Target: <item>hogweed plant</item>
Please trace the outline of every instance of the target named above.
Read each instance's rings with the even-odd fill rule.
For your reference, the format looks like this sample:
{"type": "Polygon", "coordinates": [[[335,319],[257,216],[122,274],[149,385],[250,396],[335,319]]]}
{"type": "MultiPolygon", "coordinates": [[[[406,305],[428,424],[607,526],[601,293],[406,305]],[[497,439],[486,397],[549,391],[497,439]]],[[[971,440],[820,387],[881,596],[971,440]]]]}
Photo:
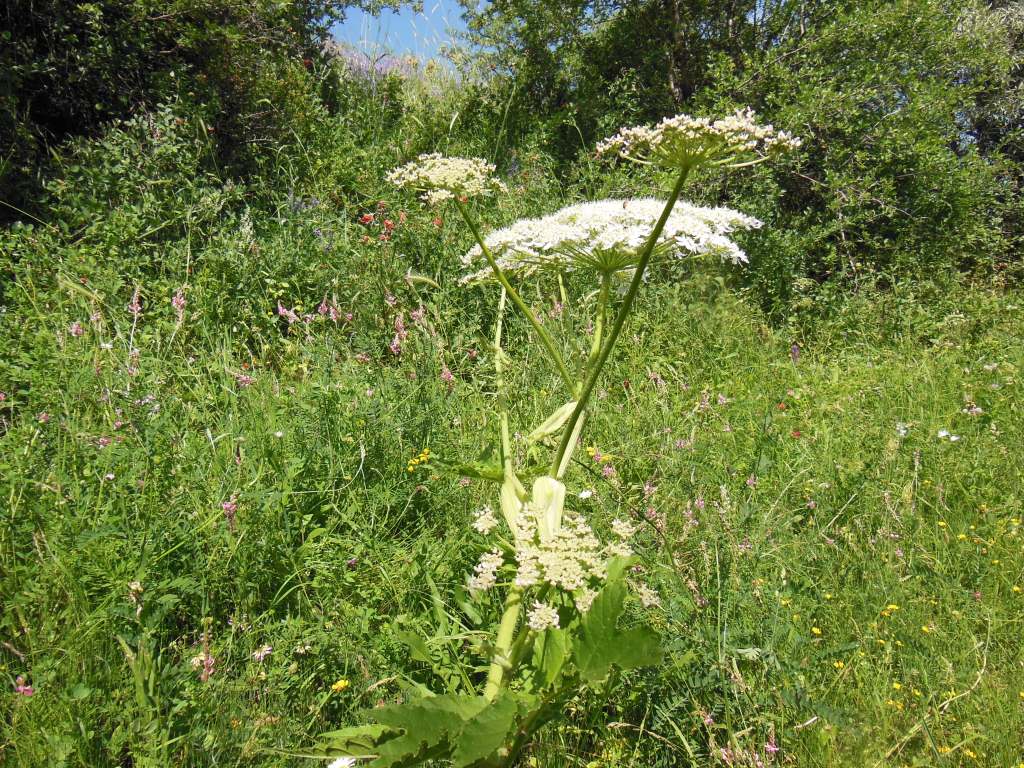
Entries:
{"type": "Polygon", "coordinates": [[[482,641],[467,652],[466,633],[449,634],[445,613],[438,610],[439,634],[451,651],[440,661],[423,639],[402,633],[416,659],[430,663],[449,687],[441,694],[421,688],[414,699],[368,711],[369,723],[324,735],[321,753],[346,766],[366,758],[374,768],[448,761],[452,766],[513,766],[541,727],[560,716],[567,700],[605,683],[613,669],[627,670],[659,663],[660,638],[646,626],[619,628],[628,597],[648,608],[658,601],[655,591],[631,577],[633,524],[622,517],[611,522],[612,540],[602,542],[580,512],[571,508],[564,478],[593,402],[594,389],[629,317],[651,261],[708,254],[736,264],[747,260],[729,234],[761,225],[756,219],[726,208],[702,208],[678,201],[689,174],[698,166],[745,167],[800,145],[791,135],[756,123],[752,111],[742,111],[718,121],[679,115],[652,127],[627,128],[599,145],[598,154],[659,166],[675,174],[668,199],[604,200],[573,205],[543,218],[521,220],[484,237],[468,206],[470,198],[504,192],[504,185],[493,177],[494,167],[481,160],[424,155],[388,175],[396,185],[417,190],[429,204],[454,203],[477,242],[466,255],[464,284],[495,282],[500,286],[494,341],[498,462],[493,465],[458,465],[457,471],[497,483],[496,507],[484,506],[471,525],[491,542],[468,578],[466,610],[483,620],[480,595],[498,592],[504,605],[482,641]],[[531,449],[551,449],[550,459],[537,466],[518,466],[511,442],[510,397],[504,378],[503,319],[508,301],[523,315],[565,386],[567,401],[527,435],[531,449]],[[571,272],[590,274],[598,285],[591,347],[580,372],[574,375],[555,341],[513,285],[545,273],[571,272]],[[625,281],[624,291],[611,290],[616,279],[625,281]]]}

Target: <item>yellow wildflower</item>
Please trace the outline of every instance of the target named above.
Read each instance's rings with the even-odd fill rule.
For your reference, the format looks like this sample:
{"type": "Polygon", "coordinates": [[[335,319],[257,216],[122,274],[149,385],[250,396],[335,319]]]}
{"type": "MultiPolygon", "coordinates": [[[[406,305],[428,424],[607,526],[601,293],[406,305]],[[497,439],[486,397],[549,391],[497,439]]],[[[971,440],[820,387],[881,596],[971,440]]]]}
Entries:
{"type": "Polygon", "coordinates": [[[816,636],[820,636],[822,635],[822,631],[819,627],[815,626],[814,625],[811,629],[812,634],[816,636]]]}
{"type": "Polygon", "coordinates": [[[350,681],[346,678],[339,678],[336,682],[332,684],[331,689],[333,692],[338,693],[342,692],[347,689],[350,685],[350,681]]]}

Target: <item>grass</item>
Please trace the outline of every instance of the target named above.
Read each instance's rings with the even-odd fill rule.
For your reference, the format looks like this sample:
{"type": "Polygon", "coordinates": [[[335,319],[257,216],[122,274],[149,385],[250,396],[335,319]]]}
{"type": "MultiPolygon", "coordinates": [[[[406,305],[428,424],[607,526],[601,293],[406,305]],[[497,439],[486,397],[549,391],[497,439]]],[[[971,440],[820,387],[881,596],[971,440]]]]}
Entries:
{"type": "MultiPolygon", "coordinates": [[[[440,458],[473,458],[493,440],[488,296],[455,287],[453,264],[469,242],[457,226],[376,185],[394,146],[341,172],[352,186],[276,197],[245,210],[246,192],[203,177],[184,160],[167,193],[145,191],[128,151],[114,178],[113,208],[73,230],[8,231],[2,336],[9,354],[0,368],[0,499],[1,672],[11,685],[0,698],[0,762],[13,766],[308,765],[299,753],[322,731],[355,721],[360,709],[393,699],[431,674],[400,642],[395,629],[420,629],[463,608],[445,597],[456,593],[483,545],[467,522],[494,489],[407,463],[425,447],[440,458]],[[400,315],[410,332],[398,356],[387,350],[400,315]],[[183,285],[188,302],[180,323],[170,301],[183,285]],[[343,313],[336,322],[317,311],[325,299],[343,313]],[[382,219],[399,222],[390,241],[380,241],[382,219]],[[137,287],[144,301],[137,318],[126,306],[137,287]],[[35,691],[31,697],[13,692],[19,674],[35,691]],[[311,320],[288,322],[277,303],[311,320]],[[410,268],[438,284],[404,280],[410,268]]],[[[587,430],[568,486],[593,492],[576,503],[602,528],[624,507],[645,523],[639,550],[648,576],[664,597],[654,619],[670,650],[666,662],[574,704],[534,747],[530,764],[541,766],[662,766],[769,763],[804,766],[1015,765],[1024,760],[1022,458],[1023,295],[984,286],[962,286],[923,302],[908,289],[847,300],[840,312],[805,327],[770,325],[737,283],[714,271],[649,285],[602,385],[602,408],[587,430]]],[[[523,430],[561,404],[556,376],[512,323],[509,381],[525,398],[513,421],[523,430]]],[[[554,289],[527,295],[549,323],[580,336],[569,360],[583,358],[586,290],[571,284],[569,306],[554,312],[554,289]]],[[[558,205],[558,195],[540,171],[537,184],[484,213],[493,222],[558,205]]],[[[69,218],[90,195],[87,177],[63,209],[69,218]]],[[[168,155],[188,159],[195,146],[172,138],[168,155]]]]}

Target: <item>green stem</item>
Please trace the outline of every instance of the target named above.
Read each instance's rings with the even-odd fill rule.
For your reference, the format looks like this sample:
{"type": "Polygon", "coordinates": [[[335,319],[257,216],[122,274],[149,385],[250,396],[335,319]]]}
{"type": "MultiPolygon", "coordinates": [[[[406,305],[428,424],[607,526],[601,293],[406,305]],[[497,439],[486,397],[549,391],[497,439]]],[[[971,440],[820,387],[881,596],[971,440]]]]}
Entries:
{"type": "Polygon", "coordinates": [[[506,394],[503,367],[502,329],[507,293],[502,287],[498,306],[494,340],[495,370],[495,376],[497,395],[497,405],[499,416],[502,466],[506,477],[512,470],[512,461],[507,392],[506,394]]]}
{"type": "Polygon", "coordinates": [[[632,280],[614,321],[607,339],[604,343],[593,367],[588,370],[585,382],[577,400],[577,404],[563,430],[560,445],[551,466],[551,474],[557,474],[560,468],[566,464],[563,459],[571,449],[571,444],[576,425],[582,417],[600,374],[620,334],[631,309],[652,254],[669,216],[680,195],[689,173],[689,166],[685,166],[681,171],[669,198],[656,224],[643,248],[632,280]]]}
{"type": "Polygon", "coordinates": [[[542,325],[511,284],[486,245],[477,225],[470,215],[464,203],[456,199],[456,204],[463,218],[471,230],[485,257],[499,282],[517,307],[524,315],[533,327],[570,392],[574,392],[577,385],[567,368],[550,335],[542,325]]]}
{"type": "Polygon", "coordinates": [[[600,352],[603,335],[603,329],[606,318],[607,307],[610,291],[610,286],[612,277],[610,273],[604,272],[601,278],[601,284],[595,313],[594,334],[591,348],[584,371],[584,382],[587,374],[594,365],[600,352]]]}
{"type": "MultiPolygon", "coordinates": [[[[489,669],[484,695],[489,700],[493,700],[499,693],[504,676],[506,659],[512,641],[519,615],[522,592],[520,588],[512,586],[507,596],[495,643],[495,654],[489,669]]],[[[495,372],[500,428],[501,455],[504,478],[514,477],[513,470],[507,397],[503,373],[502,328],[507,295],[507,290],[503,285],[500,297],[494,335],[495,372]]]]}
{"type": "Polygon", "coordinates": [[[488,701],[493,701],[500,691],[504,677],[508,654],[511,646],[519,616],[523,589],[514,585],[509,589],[496,637],[494,657],[489,668],[487,680],[484,692],[484,698],[488,701]]]}

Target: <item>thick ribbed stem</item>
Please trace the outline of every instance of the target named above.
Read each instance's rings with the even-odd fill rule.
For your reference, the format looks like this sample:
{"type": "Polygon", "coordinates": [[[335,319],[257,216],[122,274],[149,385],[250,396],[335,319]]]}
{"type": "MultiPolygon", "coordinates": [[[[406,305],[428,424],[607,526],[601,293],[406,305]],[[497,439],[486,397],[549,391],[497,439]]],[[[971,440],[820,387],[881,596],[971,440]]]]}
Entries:
{"type": "Polygon", "coordinates": [[[595,364],[589,369],[582,389],[577,399],[577,404],[563,430],[561,442],[551,466],[551,474],[556,475],[561,467],[565,466],[569,462],[563,460],[570,451],[577,424],[582,417],[600,374],[620,334],[631,309],[656,244],[672,210],[681,193],[689,172],[689,166],[684,166],[677,180],[670,196],[640,255],[632,280],[614,321],[607,339],[604,343],[595,364]]]}
{"type": "Polygon", "coordinates": [[[484,698],[489,701],[493,701],[500,691],[509,659],[507,658],[511,647],[520,612],[522,593],[522,589],[514,585],[509,590],[495,641],[495,647],[494,656],[488,671],[488,675],[484,692],[484,698]]]}

